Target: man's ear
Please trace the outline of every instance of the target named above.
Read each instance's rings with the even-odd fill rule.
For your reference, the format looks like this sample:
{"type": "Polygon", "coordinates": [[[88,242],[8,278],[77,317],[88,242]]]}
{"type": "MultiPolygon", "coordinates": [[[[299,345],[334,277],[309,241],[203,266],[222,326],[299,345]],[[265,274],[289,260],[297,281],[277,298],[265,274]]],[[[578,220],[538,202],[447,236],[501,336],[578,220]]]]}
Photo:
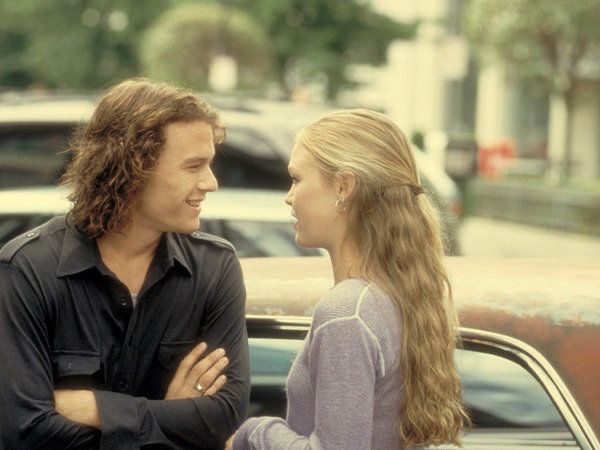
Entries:
{"type": "Polygon", "coordinates": [[[337,183],[338,187],[338,192],[339,196],[345,200],[350,200],[355,192],[356,186],[356,176],[351,172],[344,172],[339,174],[337,183]]]}

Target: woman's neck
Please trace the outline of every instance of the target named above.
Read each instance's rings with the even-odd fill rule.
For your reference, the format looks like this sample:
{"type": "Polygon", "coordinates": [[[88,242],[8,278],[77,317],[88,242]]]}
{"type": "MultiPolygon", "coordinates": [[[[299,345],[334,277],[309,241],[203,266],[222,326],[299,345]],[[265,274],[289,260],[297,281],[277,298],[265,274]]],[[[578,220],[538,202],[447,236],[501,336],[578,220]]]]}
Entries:
{"type": "Polygon", "coordinates": [[[358,249],[358,246],[352,242],[346,241],[335,248],[329,250],[329,251],[334,277],[334,284],[337,284],[349,278],[358,278],[364,275],[361,271],[362,256],[358,249]]]}

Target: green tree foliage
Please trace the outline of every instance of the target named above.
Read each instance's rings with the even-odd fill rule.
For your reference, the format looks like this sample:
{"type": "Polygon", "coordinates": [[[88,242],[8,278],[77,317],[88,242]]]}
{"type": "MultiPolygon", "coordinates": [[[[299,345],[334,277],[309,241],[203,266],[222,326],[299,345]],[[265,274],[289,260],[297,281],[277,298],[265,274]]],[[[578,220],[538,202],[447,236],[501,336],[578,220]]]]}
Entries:
{"type": "Polygon", "coordinates": [[[284,88],[291,91],[296,83],[305,83],[325,76],[328,96],[334,99],[338,91],[351,85],[346,75],[347,65],[354,63],[365,63],[375,65],[384,63],[388,44],[393,40],[412,38],[416,29],[416,24],[402,24],[371,10],[368,2],[357,0],[226,0],[235,5],[254,16],[257,21],[262,24],[272,39],[276,61],[277,74],[284,88]]]}
{"type": "Polygon", "coordinates": [[[141,54],[150,75],[155,73],[174,80],[182,79],[189,86],[197,73],[201,81],[206,79],[206,64],[199,55],[218,42],[227,42],[227,51],[240,57],[240,84],[250,86],[273,77],[290,93],[295,86],[309,83],[315,79],[324,80],[330,98],[334,98],[339,90],[351,86],[346,74],[347,65],[355,63],[380,64],[384,62],[388,44],[395,39],[412,37],[416,24],[402,24],[372,11],[367,0],[195,0],[198,7],[208,8],[210,3],[228,8],[227,20],[213,19],[212,25],[202,22],[213,31],[213,35],[182,25],[182,29],[173,29],[172,35],[159,28],[168,27],[174,16],[169,14],[155,21],[170,9],[191,0],[19,0],[0,0],[0,87],[25,87],[32,84],[40,84],[53,88],[84,89],[102,88],[119,79],[140,74],[142,70],[141,54]],[[200,47],[185,58],[183,48],[194,40],[200,47]],[[174,62],[172,69],[159,62],[158,54],[174,62]],[[171,43],[170,52],[157,36],[171,43]],[[174,75],[175,69],[183,71],[180,79],[174,75]],[[240,11],[247,13],[254,21],[244,17],[240,11]],[[151,25],[153,32],[145,33],[151,25]],[[204,42],[198,44],[199,35],[204,42]],[[153,56],[153,45],[157,50],[153,56]]]}
{"type": "Polygon", "coordinates": [[[512,72],[521,77],[540,83],[550,92],[562,94],[569,90],[577,78],[578,65],[589,51],[597,50],[600,43],[600,2],[596,0],[578,0],[574,1],[554,0],[472,0],[467,10],[466,21],[467,35],[479,50],[484,59],[499,60],[508,65],[512,72]]]}
{"type": "Polygon", "coordinates": [[[141,47],[141,57],[147,76],[170,81],[200,90],[208,89],[209,68],[214,57],[223,54],[233,57],[238,65],[238,81],[240,87],[255,87],[262,84],[268,78],[272,63],[270,42],[263,30],[252,18],[239,9],[215,3],[201,2],[181,4],[169,10],[154,23],[148,31],[141,47]]]}
{"type": "Polygon", "coordinates": [[[592,52],[600,52],[600,0],[471,0],[465,18],[466,32],[471,41],[478,49],[483,61],[501,61],[517,77],[532,82],[532,86],[540,87],[550,94],[561,96],[567,109],[567,127],[565,143],[565,157],[560,177],[567,178],[570,174],[571,162],[570,151],[572,111],[575,88],[581,73],[581,63],[584,58],[592,58],[592,52]]]}
{"type": "Polygon", "coordinates": [[[84,89],[101,88],[115,81],[139,73],[140,67],[135,53],[142,32],[157,15],[171,4],[173,0],[145,0],[142,4],[133,0],[56,0],[47,1],[27,0],[0,0],[0,14],[2,18],[0,28],[0,86],[24,87],[32,83],[54,88],[84,89]]]}

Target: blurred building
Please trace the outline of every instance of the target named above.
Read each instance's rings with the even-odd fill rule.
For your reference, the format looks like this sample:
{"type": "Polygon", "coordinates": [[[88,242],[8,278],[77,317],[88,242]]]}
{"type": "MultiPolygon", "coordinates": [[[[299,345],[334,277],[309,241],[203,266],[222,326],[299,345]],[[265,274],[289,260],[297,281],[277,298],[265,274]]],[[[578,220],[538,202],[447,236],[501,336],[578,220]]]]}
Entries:
{"type": "MultiPolygon", "coordinates": [[[[408,136],[432,136],[431,142],[441,145],[440,135],[445,135],[450,140],[474,140],[481,149],[510,142],[514,147],[517,160],[511,170],[528,174],[543,174],[555,162],[563,160],[566,118],[563,104],[511,77],[500,64],[480,68],[463,34],[463,15],[468,0],[422,0],[418,2],[400,2],[393,0],[372,0],[373,7],[404,22],[418,20],[421,24],[415,41],[396,41],[388,48],[388,65],[382,68],[356,67],[352,74],[357,81],[364,83],[364,88],[350,92],[340,98],[341,102],[349,106],[360,105],[386,111],[404,129],[408,136]]],[[[582,65],[581,82],[578,87],[572,121],[572,172],[575,177],[586,179],[600,178],[600,60],[590,58],[582,65]]]]}
{"type": "Polygon", "coordinates": [[[386,0],[373,0],[372,5],[379,11],[390,15],[399,21],[406,22],[418,21],[420,25],[415,39],[411,41],[395,41],[388,49],[388,65],[382,68],[356,67],[352,76],[365,87],[341,97],[341,101],[349,106],[363,106],[383,110],[391,116],[413,140],[422,140],[426,150],[438,158],[441,166],[444,162],[444,152],[448,139],[475,140],[476,118],[477,72],[466,41],[460,31],[463,0],[424,0],[417,2],[401,2],[386,0]]]}

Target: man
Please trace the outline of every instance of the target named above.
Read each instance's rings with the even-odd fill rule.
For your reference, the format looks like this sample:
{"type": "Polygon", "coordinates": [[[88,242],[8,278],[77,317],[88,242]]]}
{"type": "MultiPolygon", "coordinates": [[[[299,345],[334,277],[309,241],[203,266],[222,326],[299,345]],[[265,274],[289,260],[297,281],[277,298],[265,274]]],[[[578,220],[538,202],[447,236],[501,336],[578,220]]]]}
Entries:
{"type": "Polygon", "coordinates": [[[63,182],[71,188],[72,209],[67,216],[54,219],[7,244],[0,253],[0,334],[2,343],[0,397],[0,430],[6,448],[221,448],[244,417],[249,395],[249,365],[244,313],[245,293],[240,266],[231,243],[197,231],[203,198],[218,188],[211,167],[216,145],[225,138],[216,111],[190,93],[171,86],[131,79],[116,86],[101,99],[90,121],[77,132],[71,147],[74,155],[63,182]]]}

